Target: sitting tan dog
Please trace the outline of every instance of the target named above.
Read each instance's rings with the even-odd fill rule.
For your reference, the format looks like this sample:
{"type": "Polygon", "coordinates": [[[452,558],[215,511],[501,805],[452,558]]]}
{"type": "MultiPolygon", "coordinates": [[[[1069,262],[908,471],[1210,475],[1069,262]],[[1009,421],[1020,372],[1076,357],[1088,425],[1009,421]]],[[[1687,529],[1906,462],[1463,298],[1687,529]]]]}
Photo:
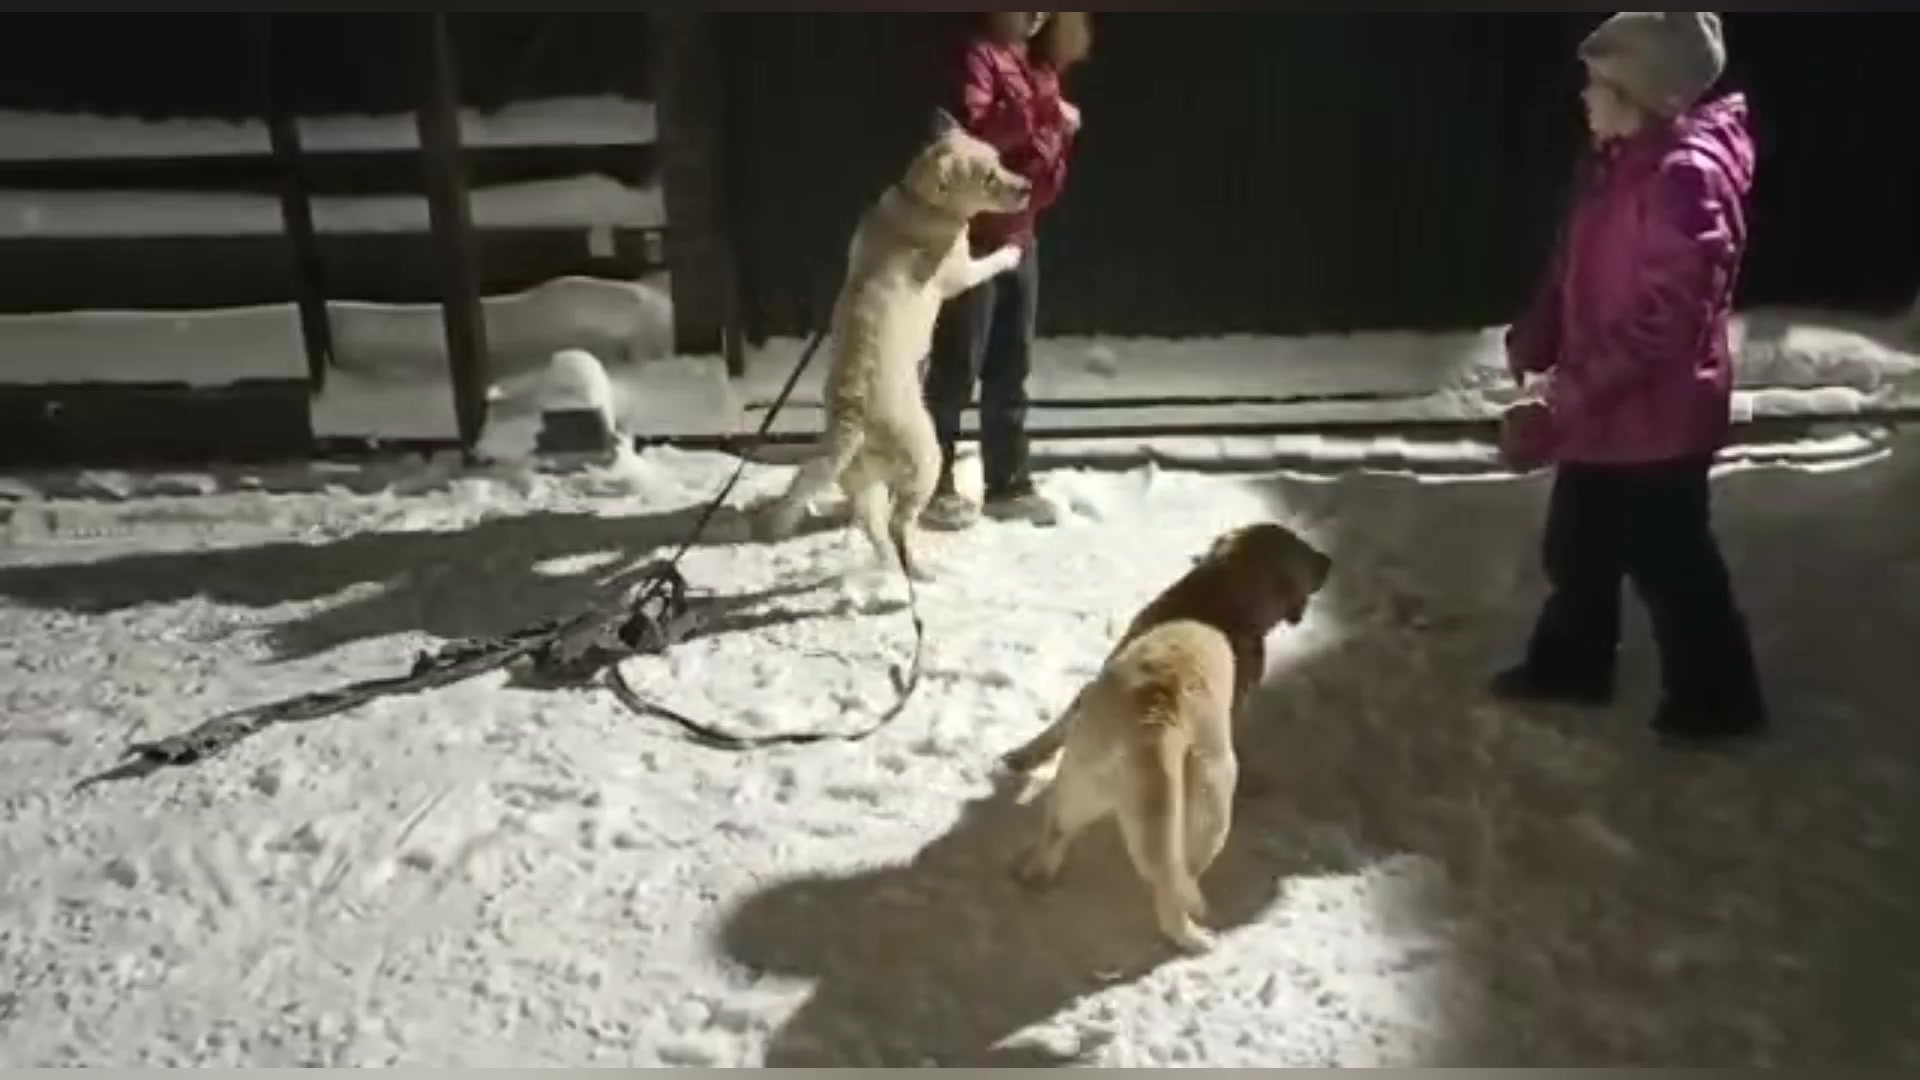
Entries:
{"type": "Polygon", "coordinates": [[[1072,842],[1082,830],[1111,814],[1117,817],[1131,862],[1150,888],[1161,932],[1186,952],[1208,950],[1212,937],[1195,922],[1207,912],[1198,884],[1229,838],[1238,767],[1231,734],[1234,711],[1264,675],[1266,637],[1280,623],[1297,624],[1331,572],[1332,561],[1281,524],[1258,524],[1222,536],[1194,569],[1145,608],[1135,619],[1098,674],[1054,725],[1003,759],[1010,768],[1030,773],[1059,754],[1058,770],[1045,794],[1041,834],[1017,870],[1023,882],[1041,888],[1056,878],[1072,842]]]}
{"type": "Polygon", "coordinates": [[[895,561],[917,579],[925,576],[914,556],[914,531],[939,479],[940,455],[936,434],[922,397],[921,368],[931,346],[936,318],[945,302],[1018,265],[1021,251],[1009,246],[978,260],[971,255],[968,223],[981,212],[1016,212],[1026,204],[1032,184],[1004,167],[992,146],[967,134],[949,115],[940,113],[934,139],[914,158],[905,177],[864,214],[852,240],[846,274],[832,317],[832,364],[825,388],[826,431],[783,495],[759,509],[755,529],[763,539],[778,540],[791,535],[812,502],[837,482],[852,505],[853,516],[883,560],[895,561]]]}

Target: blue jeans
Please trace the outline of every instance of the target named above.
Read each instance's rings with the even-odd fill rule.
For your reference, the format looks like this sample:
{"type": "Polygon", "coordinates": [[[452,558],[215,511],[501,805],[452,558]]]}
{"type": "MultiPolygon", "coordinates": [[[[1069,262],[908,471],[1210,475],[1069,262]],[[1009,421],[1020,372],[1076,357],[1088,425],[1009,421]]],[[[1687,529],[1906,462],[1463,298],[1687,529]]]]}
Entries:
{"type": "Polygon", "coordinates": [[[1037,245],[1030,240],[1016,269],[988,281],[944,305],[936,325],[924,394],[942,449],[943,462],[938,493],[953,492],[952,470],[962,415],[978,385],[981,441],[986,496],[989,500],[1016,497],[1032,491],[1026,423],[1028,409],[1027,382],[1031,371],[1039,285],[1037,245]]]}

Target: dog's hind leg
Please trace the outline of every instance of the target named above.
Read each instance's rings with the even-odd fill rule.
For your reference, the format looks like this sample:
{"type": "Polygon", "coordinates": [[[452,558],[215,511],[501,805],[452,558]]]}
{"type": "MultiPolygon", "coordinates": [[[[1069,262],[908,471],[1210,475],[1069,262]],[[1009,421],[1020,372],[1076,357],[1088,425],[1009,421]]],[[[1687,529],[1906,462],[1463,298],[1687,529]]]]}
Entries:
{"type": "Polygon", "coordinates": [[[1056,880],[1071,846],[1079,834],[1105,814],[1108,805],[1084,762],[1062,761],[1062,767],[1043,798],[1041,830],[1015,867],[1015,877],[1022,885],[1035,890],[1045,889],[1056,880]]]}
{"type": "Polygon", "coordinates": [[[1194,955],[1211,949],[1212,937],[1194,921],[1205,915],[1206,905],[1186,862],[1185,740],[1165,731],[1154,739],[1133,749],[1126,784],[1118,810],[1123,839],[1134,868],[1150,887],[1156,920],[1163,934],[1183,951],[1194,955]]]}
{"type": "Polygon", "coordinates": [[[1186,795],[1185,816],[1187,865],[1191,877],[1197,882],[1208,870],[1224,848],[1232,828],[1234,797],[1238,779],[1238,760],[1230,751],[1225,754],[1211,757],[1191,756],[1186,761],[1186,795]]]}
{"type": "Polygon", "coordinates": [[[938,482],[941,466],[941,452],[930,415],[916,401],[916,407],[902,420],[900,428],[894,432],[896,456],[889,464],[892,470],[889,487],[892,502],[888,533],[889,540],[904,571],[919,582],[933,578],[932,570],[918,559],[919,520],[932,500],[938,482]]]}
{"type": "Polygon", "coordinates": [[[902,570],[915,581],[924,583],[933,580],[932,571],[918,558],[917,543],[919,535],[918,514],[906,512],[897,502],[892,508],[887,534],[889,543],[902,570]]]}
{"type": "Polygon", "coordinates": [[[762,539],[776,541],[790,537],[814,500],[831,487],[861,451],[865,441],[864,434],[855,423],[831,424],[822,442],[812,457],[802,465],[786,491],[760,510],[756,518],[756,533],[762,539]]]}
{"type": "Polygon", "coordinates": [[[862,532],[873,548],[882,565],[892,567],[897,559],[891,542],[889,530],[889,493],[884,483],[883,472],[875,461],[870,448],[855,457],[841,477],[840,485],[850,504],[853,522],[862,532]]]}

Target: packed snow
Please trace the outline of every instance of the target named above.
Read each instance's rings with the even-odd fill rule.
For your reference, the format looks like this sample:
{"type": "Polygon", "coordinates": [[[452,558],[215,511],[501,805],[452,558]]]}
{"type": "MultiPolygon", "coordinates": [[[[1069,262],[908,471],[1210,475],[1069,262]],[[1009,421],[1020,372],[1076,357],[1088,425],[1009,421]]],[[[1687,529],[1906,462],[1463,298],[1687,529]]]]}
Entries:
{"type": "MultiPolygon", "coordinates": [[[[270,154],[272,145],[263,119],[232,121],[209,118],[142,119],[137,117],[0,110],[0,161],[104,160],[153,158],[240,157],[270,154]]],[[[490,112],[462,108],[459,120],[463,145],[479,148],[642,145],[654,142],[658,133],[653,103],[603,95],[554,98],[512,103],[490,112]]],[[[420,145],[416,116],[406,113],[369,116],[342,115],[297,117],[303,150],[318,153],[359,153],[417,149],[420,145]]]]}
{"type": "MultiPolygon", "coordinates": [[[[0,1065],[1102,1065],[1920,1065],[1920,737],[1907,644],[1920,636],[1920,443],[1910,436],[1857,442],[1842,466],[1733,465],[1721,478],[1722,528],[1751,616],[1781,729],[1775,741],[1726,758],[1663,751],[1644,730],[1655,674],[1643,627],[1633,627],[1626,702],[1610,715],[1535,713],[1489,704],[1478,685],[1517,645],[1540,589],[1532,555],[1546,490],[1541,477],[1464,483],[1373,473],[1211,476],[1156,469],[1049,472],[1042,483],[1071,513],[1058,531],[999,524],[929,541],[940,581],[919,591],[931,638],[925,686],[896,726],[860,746],[717,754],[593,691],[542,691],[504,675],[258,736],[220,759],[141,780],[75,789],[136,739],[176,733],[220,711],[397,671],[420,649],[569,612],[679,539],[731,461],[664,449],[565,474],[510,462],[474,472],[440,460],[403,467],[14,477],[0,492],[0,994],[0,1065]],[[1245,719],[1246,785],[1230,850],[1206,883],[1224,940],[1199,960],[1169,955],[1111,835],[1089,838],[1053,894],[1029,896],[1006,873],[1031,820],[993,764],[1068,701],[1127,617],[1224,527],[1269,516],[1292,524],[1336,555],[1335,585],[1304,626],[1275,635],[1267,684],[1245,719]]],[[[831,523],[779,547],[744,543],[736,517],[685,564],[715,621],[704,636],[626,667],[637,688],[745,732],[857,728],[891,699],[886,675],[910,643],[900,583],[831,523]]],[[[753,467],[739,501],[776,491],[787,471],[753,467]]]]}

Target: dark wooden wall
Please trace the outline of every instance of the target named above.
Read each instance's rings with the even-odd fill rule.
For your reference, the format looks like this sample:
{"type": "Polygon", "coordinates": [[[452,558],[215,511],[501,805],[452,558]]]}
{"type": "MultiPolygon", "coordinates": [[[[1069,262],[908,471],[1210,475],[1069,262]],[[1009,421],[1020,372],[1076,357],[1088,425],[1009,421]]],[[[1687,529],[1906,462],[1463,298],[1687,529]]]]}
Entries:
{"type": "MultiPolygon", "coordinates": [[[[289,302],[318,276],[329,299],[437,303],[446,292],[447,272],[424,224],[413,232],[320,233],[318,274],[298,275],[292,244],[276,232],[202,236],[0,237],[0,313],[109,309],[189,309],[289,302]]],[[[10,15],[0,22],[0,109],[151,119],[265,119],[269,82],[259,14],[88,15],[10,15]]],[[[0,386],[0,465],[189,462],[298,456],[316,451],[307,400],[324,368],[309,375],[215,388],[163,382],[0,386]]],[[[638,13],[455,15],[449,21],[462,104],[485,112],[518,102],[563,96],[608,94],[651,101],[654,87],[649,15],[638,13]]],[[[429,91],[428,23],[421,13],[274,16],[276,87],[286,110],[298,115],[398,114],[407,126],[429,91]]],[[[0,162],[0,189],[104,193],[152,190],[276,197],[288,173],[262,141],[260,152],[233,156],[0,162]]],[[[584,227],[481,227],[473,269],[482,293],[507,294],[571,273],[631,279],[666,265],[663,229],[615,228],[611,254],[596,253],[584,227]]],[[[638,188],[656,183],[662,166],[655,143],[637,136],[604,146],[468,148],[463,167],[472,188],[599,174],[638,188]]],[[[344,152],[307,150],[302,171],[312,196],[424,196],[429,184],[423,153],[409,149],[344,152]]],[[[472,436],[478,409],[467,409],[462,433],[472,436]]],[[[309,335],[310,361],[325,353],[309,335]]]]}
{"type": "MultiPolygon", "coordinates": [[[[1100,14],[1098,56],[1070,86],[1088,121],[1065,199],[1043,226],[1042,329],[1050,332],[1189,335],[1490,324],[1508,317],[1542,259],[1580,141],[1575,45],[1599,13],[1150,13],[1100,14]]],[[[1908,13],[1730,14],[1731,85],[1751,93],[1763,155],[1745,300],[1878,308],[1910,302],[1920,279],[1920,84],[1920,18],[1908,13]]],[[[757,333],[799,333],[821,317],[853,218],[893,175],[921,132],[939,45],[953,33],[956,15],[724,14],[733,139],[736,215],[747,311],[757,333]]]]}
{"type": "MultiPolygon", "coordinates": [[[[6,15],[0,37],[0,108],[148,118],[261,119],[265,102],[254,15],[236,14],[6,15]]],[[[294,272],[283,237],[269,234],[201,237],[0,238],[0,313],[109,308],[184,309],[283,302],[295,295],[294,272]]],[[[519,101],[560,96],[614,94],[647,101],[653,96],[649,17],[644,14],[460,14],[451,19],[463,105],[486,111],[519,101]]],[[[411,14],[277,14],[287,47],[281,78],[289,109],[299,115],[410,114],[423,97],[427,67],[411,14]]],[[[274,196],[280,188],[279,165],[263,151],[255,157],[0,162],[0,189],[75,191],[158,190],[274,196]]],[[[658,229],[617,229],[611,258],[593,254],[581,229],[523,228],[480,233],[482,292],[509,294],[570,273],[630,278],[665,264],[665,242],[658,229]]],[[[423,230],[411,233],[321,234],[319,243],[332,299],[426,303],[439,297],[431,237],[423,230]]],[[[638,188],[657,181],[661,162],[655,145],[469,148],[468,183],[475,188],[599,173],[638,188]]],[[[309,149],[305,155],[309,187],[314,196],[420,195],[426,187],[418,150],[324,153],[309,149]]]]}

